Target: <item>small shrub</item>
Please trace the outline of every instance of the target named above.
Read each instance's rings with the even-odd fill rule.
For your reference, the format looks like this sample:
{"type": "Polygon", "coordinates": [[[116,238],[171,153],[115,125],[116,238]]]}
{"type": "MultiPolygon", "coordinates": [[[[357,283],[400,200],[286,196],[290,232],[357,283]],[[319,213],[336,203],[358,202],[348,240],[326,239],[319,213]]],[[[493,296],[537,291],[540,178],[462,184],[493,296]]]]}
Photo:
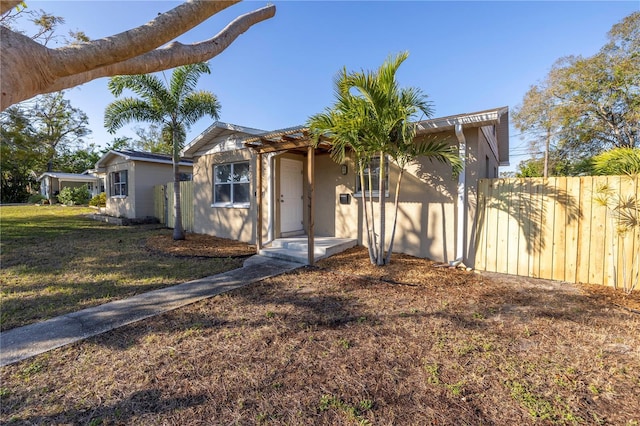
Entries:
{"type": "Polygon", "coordinates": [[[71,206],[72,205],[76,205],[87,204],[90,198],[91,198],[90,193],[87,187],[83,185],[79,187],[74,188],[68,187],[63,188],[58,195],[58,199],[60,203],[71,206]]]}
{"type": "Polygon", "coordinates": [[[43,202],[47,198],[39,194],[31,194],[28,199],[28,203],[33,204],[38,204],[43,202]]]}
{"type": "Polygon", "coordinates": [[[95,196],[89,201],[89,205],[91,206],[100,207],[105,207],[106,205],[106,194],[107,193],[103,192],[95,196]]]}

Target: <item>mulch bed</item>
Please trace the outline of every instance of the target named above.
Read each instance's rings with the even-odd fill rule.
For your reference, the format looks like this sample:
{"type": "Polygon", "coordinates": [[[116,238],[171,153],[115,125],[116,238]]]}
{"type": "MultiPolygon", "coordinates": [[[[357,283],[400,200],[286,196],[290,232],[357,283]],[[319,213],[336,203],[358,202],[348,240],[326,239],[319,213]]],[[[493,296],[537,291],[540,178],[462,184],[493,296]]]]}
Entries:
{"type": "Polygon", "coordinates": [[[208,235],[187,233],[185,240],[173,240],[172,235],[159,235],[148,238],[146,242],[147,248],[158,253],[162,253],[174,256],[187,257],[247,257],[256,253],[255,247],[246,243],[217,237],[208,235]]]}

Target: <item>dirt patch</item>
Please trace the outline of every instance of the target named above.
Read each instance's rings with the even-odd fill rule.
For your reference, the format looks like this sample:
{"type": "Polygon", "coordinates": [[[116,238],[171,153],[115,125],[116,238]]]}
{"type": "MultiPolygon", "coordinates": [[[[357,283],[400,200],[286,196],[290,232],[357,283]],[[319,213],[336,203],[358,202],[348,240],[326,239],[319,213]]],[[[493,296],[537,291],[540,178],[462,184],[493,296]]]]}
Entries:
{"type": "Polygon", "coordinates": [[[256,253],[255,246],[233,240],[220,238],[212,236],[199,234],[187,233],[185,240],[173,240],[172,235],[158,235],[147,238],[146,247],[155,252],[184,257],[247,257],[256,253]]]}

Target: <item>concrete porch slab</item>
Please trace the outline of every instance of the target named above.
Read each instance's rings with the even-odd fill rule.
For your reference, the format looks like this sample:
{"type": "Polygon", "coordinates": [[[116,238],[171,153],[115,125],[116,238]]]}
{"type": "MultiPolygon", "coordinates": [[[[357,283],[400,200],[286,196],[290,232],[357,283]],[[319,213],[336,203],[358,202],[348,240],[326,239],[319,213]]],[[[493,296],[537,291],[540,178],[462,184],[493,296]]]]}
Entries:
{"type": "MultiPolygon", "coordinates": [[[[271,242],[270,246],[260,250],[260,255],[295,262],[302,264],[308,264],[308,240],[306,236],[301,236],[297,237],[280,238],[271,242]]],[[[317,261],[321,259],[326,258],[346,250],[357,245],[357,240],[353,239],[328,237],[315,237],[314,242],[314,260],[317,261]]]]}

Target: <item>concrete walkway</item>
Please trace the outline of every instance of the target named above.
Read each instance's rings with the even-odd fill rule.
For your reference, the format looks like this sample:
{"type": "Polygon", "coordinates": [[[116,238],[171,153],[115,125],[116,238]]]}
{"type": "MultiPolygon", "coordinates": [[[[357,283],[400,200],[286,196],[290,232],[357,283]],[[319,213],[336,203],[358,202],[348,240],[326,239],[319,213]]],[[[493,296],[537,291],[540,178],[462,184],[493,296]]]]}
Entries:
{"type": "Polygon", "coordinates": [[[254,256],[246,260],[243,267],[220,274],[153,291],[53,318],[39,323],[13,329],[0,333],[0,366],[8,365],[68,344],[153,316],[271,277],[301,267],[300,263],[293,262],[259,256],[254,256]]]}

